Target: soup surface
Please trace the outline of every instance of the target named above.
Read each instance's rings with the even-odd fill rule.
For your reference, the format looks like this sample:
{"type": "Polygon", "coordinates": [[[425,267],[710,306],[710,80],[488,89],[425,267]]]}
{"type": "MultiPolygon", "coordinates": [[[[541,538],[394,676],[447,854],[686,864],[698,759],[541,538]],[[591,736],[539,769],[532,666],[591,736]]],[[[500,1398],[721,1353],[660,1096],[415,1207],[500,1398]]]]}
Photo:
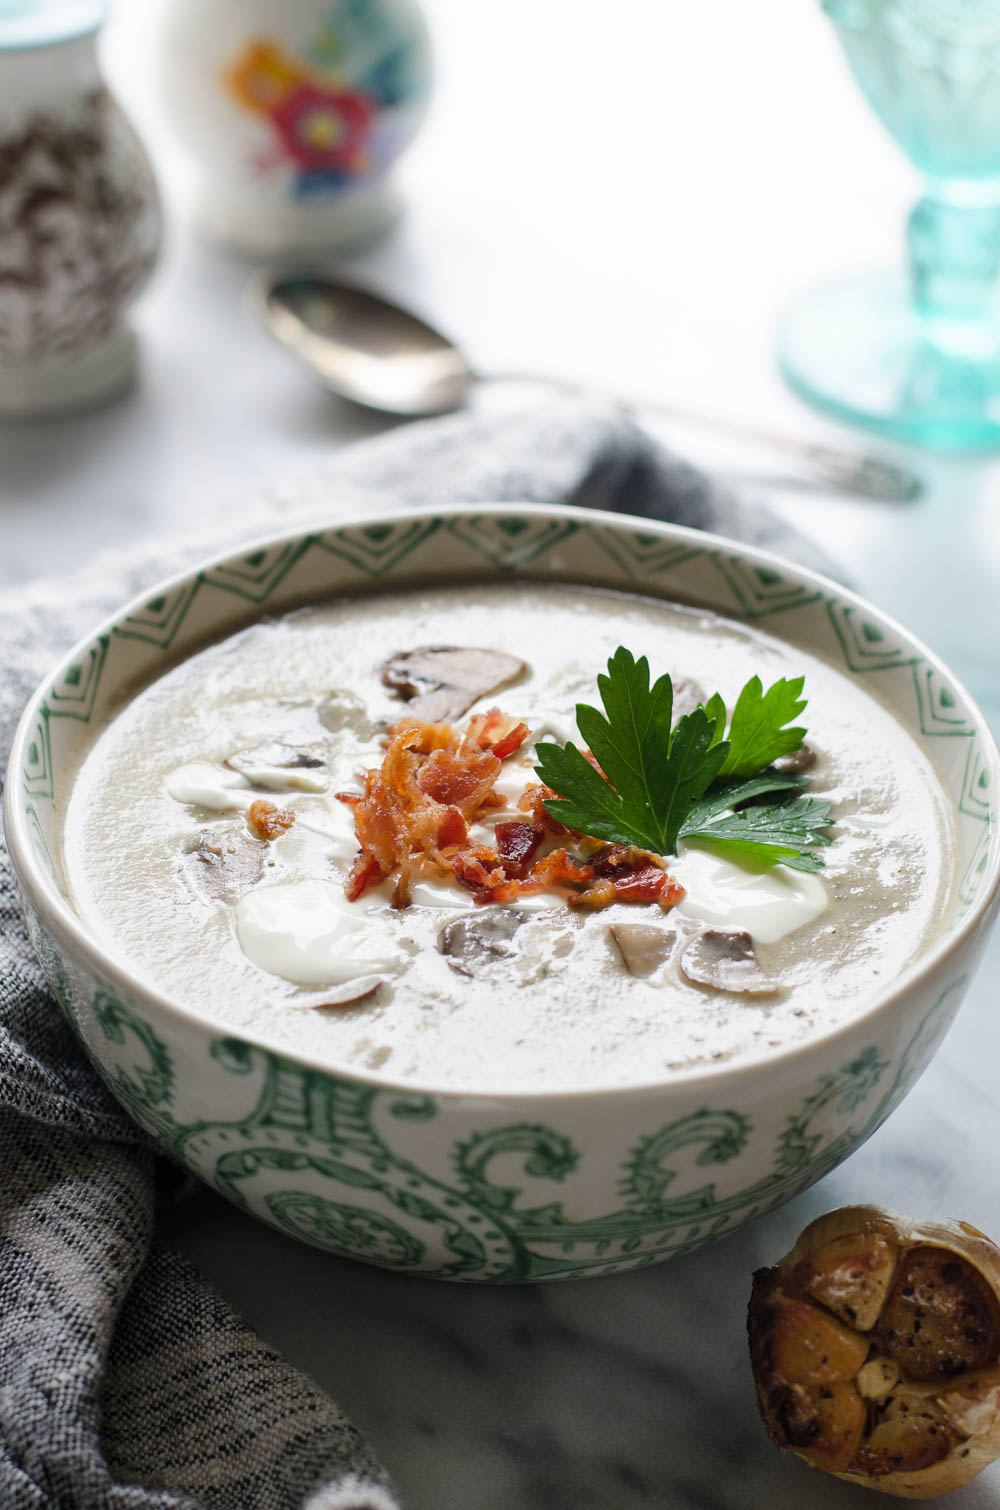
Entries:
{"type": "Polygon", "coordinates": [[[514,584],[416,589],[330,602],[261,622],[192,656],[135,696],[98,734],[77,772],[64,824],[64,863],[75,907],[106,947],[146,981],[218,1025],[324,1061],[435,1085],[481,1089],[554,1088],[648,1082],[696,1067],[761,1057],[848,1019],[928,948],[953,885],[954,845],[948,805],[930,764],[892,714],[859,685],[813,656],[751,627],[703,611],[592,588],[514,584]],[[532,732],[502,763],[488,813],[479,815],[471,837],[488,844],[493,824],[526,818],[518,803],[534,776],[534,742],[575,740],[575,704],[597,702],[596,678],[621,643],[682,684],[733,703],[747,679],[805,676],[809,795],[832,801],[831,841],[818,874],[740,864],[695,844],[664,863],[686,893],[678,903],[617,901],[601,909],[575,905],[572,885],[481,906],[458,878],[419,862],[413,870],[410,906],[394,906],[394,880],[377,880],[351,901],[346,890],[358,853],[355,803],[385,754],[385,730],[407,716],[407,705],[382,678],[384,663],[418,646],[502,649],[514,667],[453,723],[497,707],[532,732]],[[705,972],[703,955],[742,935],[735,974],[705,972]]]}

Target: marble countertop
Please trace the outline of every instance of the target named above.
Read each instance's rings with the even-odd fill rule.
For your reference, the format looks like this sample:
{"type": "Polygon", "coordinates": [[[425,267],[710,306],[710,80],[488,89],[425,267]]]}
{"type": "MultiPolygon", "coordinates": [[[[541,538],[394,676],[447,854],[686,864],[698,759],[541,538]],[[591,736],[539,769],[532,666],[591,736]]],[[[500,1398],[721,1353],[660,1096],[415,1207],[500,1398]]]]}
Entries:
{"type": "MultiPolygon", "coordinates": [[[[646,0],[620,0],[612,40],[606,8],[573,0],[510,0],[501,25],[464,0],[430,0],[440,59],[440,104],[405,174],[410,215],[379,247],[344,264],[411,300],[463,337],[483,365],[541,368],[815,438],[852,442],[797,406],[772,371],[774,320],[789,291],[837,270],[896,258],[912,180],[851,87],[819,11],[783,0],[762,11],[733,0],[711,7],[650,7],[646,0]],[[609,79],[604,48],[620,48],[619,74],[609,79]]],[[[569,1285],[502,1290],[444,1286],[331,1259],[265,1229],[204,1191],[170,1214],[169,1233],[256,1327],[343,1403],[393,1474],[408,1510],[840,1510],[870,1501],[772,1451],[756,1416],[743,1327],[751,1270],[780,1256],[810,1218],[843,1202],[876,1201],[925,1217],[957,1215],[1000,1237],[998,936],[937,1059],[900,1109],[858,1154],[803,1196],[707,1251],[644,1272],[569,1285]]],[[[257,329],[242,303],[248,268],[198,243],[186,220],[183,171],[156,112],[151,83],[158,4],[115,12],[106,40],[107,70],[153,148],[166,191],[170,232],[159,277],[136,313],[146,360],[137,390],[110,408],[57,423],[8,426],[0,435],[0,586],[71,566],[103,545],[233,512],[249,490],[288,485],[344,442],[382,426],[327,399],[257,329]]],[[[995,625],[1000,553],[1000,462],[911,456],[926,485],[916,504],[886,507],[761,480],[773,460],[676,426],[667,433],[697,459],[725,472],[749,474],[774,505],[839,559],[862,591],[939,651],[1000,727],[995,625]]],[[[1000,1465],[948,1500],[955,1510],[993,1510],[1000,1501],[1000,1465]]]]}

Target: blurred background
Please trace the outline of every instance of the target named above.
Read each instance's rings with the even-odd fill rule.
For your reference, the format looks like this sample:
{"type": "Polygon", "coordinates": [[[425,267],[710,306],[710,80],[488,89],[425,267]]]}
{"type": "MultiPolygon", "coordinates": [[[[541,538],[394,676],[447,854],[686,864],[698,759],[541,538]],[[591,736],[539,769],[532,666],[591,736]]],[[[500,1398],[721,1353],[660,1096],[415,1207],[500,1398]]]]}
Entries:
{"type": "MultiPolygon", "coordinates": [[[[653,5],[647,0],[510,0],[500,8],[454,0],[424,0],[435,53],[435,92],[427,121],[399,166],[407,213],[380,241],[335,263],[411,304],[460,340],[479,367],[567,373],[579,380],[809,437],[852,438],[805,409],[781,383],[774,357],[777,314],[797,291],[854,268],[901,263],[903,220],[917,193],[917,176],[865,105],[819,6],[779,0],[764,8],[727,0],[708,6],[653,5]]],[[[108,81],[149,149],[164,200],[165,230],[160,265],[131,316],[142,341],[141,381],[132,392],[102,409],[56,421],[24,421],[0,427],[0,583],[69,566],[87,551],[153,529],[188,526],[262,488],[289,482],[347,440],[386,423],[330,399],[262,330],[243,300],[251,265],[201,242],[190,225],[191,166],[163,112],[157,75],[164,0],[114,0],[99,49],[108,81]]],[[[788,499],[801,528],[876,556],[888,508],[796,492],[788,499]]],[[[666,433],[716,466],[765,474],[775,459],[674,424],[666,433]]],[[[984,469],[926,459],[924,471],[946,466],[951,494],[978,495],[984,469]]]]}

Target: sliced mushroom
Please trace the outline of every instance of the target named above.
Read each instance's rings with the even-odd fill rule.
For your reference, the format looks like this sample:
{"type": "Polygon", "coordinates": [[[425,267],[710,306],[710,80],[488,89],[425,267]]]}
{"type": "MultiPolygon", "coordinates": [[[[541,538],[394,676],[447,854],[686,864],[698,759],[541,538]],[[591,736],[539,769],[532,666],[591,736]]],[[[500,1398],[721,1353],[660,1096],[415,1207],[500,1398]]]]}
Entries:
{"type": "Polygon", "coordinates": [[[258,882],[262,874],[266,856],[266,847],[253,839],[243,829],[227,828],[207,829],[192,837],[185,846],[184,864],[187,875],[198,892],[216,901],[231,904],[258,882]]]}
{"type": "Polygon", "coordinates": [[[280,792],[299,790],[310,792],[323,792],[328,784],[325,777],[316,773],[326,769],[326,751],[319,745],[295,746],[279,741],[266,741],[254,747],[237,751],[225,760],[224,765],[245,777],[254,787],[280,792]]]}
{"type": "Polygon", "coordinates": [[[909,1499],[929,1499],[964,1485],[1000,1454],[1000,1249],[966,1223],[948,1222],[915,1225],[896,1213],[873,1207],[851,1207],[829,1213],[809,1225],[780,1264],[755,1273],[748,1319],[751,1358],[762,1419],[775,1445],[797,1451],[807,1462],[857,1484],[909,1499]]]}
{"type": "Polygon", "coordinates": [[[774,769],[782,774],[793,775],[799,775],[810,769],[815,764],[817,757],[815,750],[807,744],[803,744],[773,762],[774,769]]]}
{"type": "Polygon", "coordinates": [[[316,1010],[346,1006],[368,997],[384,983],[384,976],[370,975],[356,978],[335,986],[324,989],[321,993],[316,993],[307,1003],[316,1010]]]}
{"type": "Polygon", "coordinates": [[[507,946],[516,931],[525,920],[525,914],[509,908],[498,908],[488,911],[467,914],[448,923],[441,931],[438,942],[439,951],[446,956],[449,966],[458,973],[474,977],[485,966],[515,953],[507,946]]]}
{"type": "Polygon", "coordinates": [[[336,734],[346,729],[362,737],[369,737],[376,731],[362,700],[347,690],[334,690],[322,697],[316,706],[316,714],[323,727],[336,734]]]}
{"type": "Polygon", "coordinates": [[[411,704],[409,710],[421,722],[450,722],[461,716],[474,702],[509,682],[527,668],[524,661],[505,652],[487,649],[440,646],[431,646],[398,653],[383,664],[381,671],[383,683],[411,704]]]}
{"type": "Polygon", "coordinates": [[[777,989],[777,985],[765,975],[757,958],[752,936],[746,931],[705,930],[686,945],[680,957],[680,970],[692,982],[726,992],[754,995],[769,994],[777,989]]]}
{"type": "Polygon", "coordinates": [[[673,692],[672,715],[673,721],[692,712],[699,706],[704,706],[707,700],[704,690],[694,681],[683,676],[672,680],[673,692]]]}
{"type": "Polygon", "coordinates": [[[636,977],[648,977],[669,958],[676,941],[676,932],[650,925],[636,924],[614,924],[609,927],[609,934],[617,948],[628,972],[636,977]]]}

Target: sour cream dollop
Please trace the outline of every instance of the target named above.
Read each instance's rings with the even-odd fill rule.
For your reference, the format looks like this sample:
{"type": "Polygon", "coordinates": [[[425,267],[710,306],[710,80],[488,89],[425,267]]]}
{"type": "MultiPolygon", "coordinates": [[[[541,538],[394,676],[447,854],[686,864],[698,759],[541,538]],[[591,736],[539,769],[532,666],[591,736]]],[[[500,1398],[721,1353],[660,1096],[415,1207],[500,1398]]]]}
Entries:
{"type": "Polygon", "coordinates": [[[246,893],[234,907],[238,941],[246,957],[259,968],[297,984],[317,987],[338,984],[360,977],[393,970],[397,956],[388,932],[370,920],[369,908],[347,901],[343,885],[318,879],[258,887],[246,893]]]}
{"type": "Polygon", "coordinates": [[[681,915],[725,929],[749,931],[757,942],[771,943],[816,919],[830,903],[826,886],[819,876],[798,871],[779,864],[767,870],[757,870],[725,860],[705,849],[686,847],[676,861],[668,861],[670,871],[687,890],[677,909],[681,915]]]}

